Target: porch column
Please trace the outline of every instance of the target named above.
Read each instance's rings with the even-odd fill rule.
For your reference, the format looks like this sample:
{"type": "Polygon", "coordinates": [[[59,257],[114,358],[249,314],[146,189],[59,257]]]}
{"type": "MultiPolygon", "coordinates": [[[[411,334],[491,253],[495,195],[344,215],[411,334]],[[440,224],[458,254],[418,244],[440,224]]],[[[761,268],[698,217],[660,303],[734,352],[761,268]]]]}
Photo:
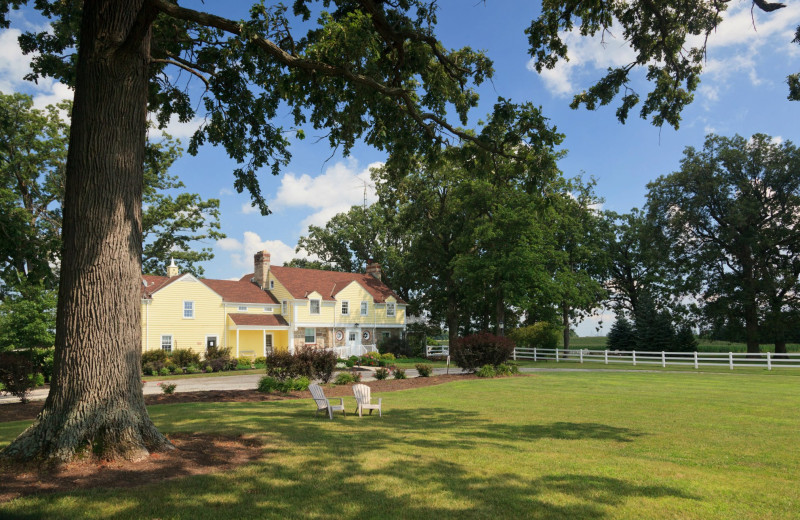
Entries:
{"type": "Polygon", "coordinates": [[[237,327],[236,334],[236,356],[238,359],[239,355],[239,330],[237,327]]]}

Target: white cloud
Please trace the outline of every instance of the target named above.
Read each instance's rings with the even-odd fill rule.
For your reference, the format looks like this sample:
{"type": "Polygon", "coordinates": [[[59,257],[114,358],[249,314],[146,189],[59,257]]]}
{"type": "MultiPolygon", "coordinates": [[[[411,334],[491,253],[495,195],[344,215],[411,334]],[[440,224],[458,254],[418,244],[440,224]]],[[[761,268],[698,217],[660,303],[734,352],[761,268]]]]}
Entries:
{"type": "MultiPolygon", "coordinates": [[[[168,134],[173,138],[186,140],[192,137],[197,130],[204,123],[204,119],[195,117],[195,118],[188,122],[180,122],[177,116],[173,114],[166,128],[152,131],[156,135],[160,135],[162,132],[168,134]]],[[[157,122],[154,114],[149,114],[149,120],[154,124],[152,125],[157,126],[157,122]]]]}
{"type": "Polygon", "coordinates": [[[275,197],[269,204],[276,212],[286,208],[309,208],[315,211],[301,222],[302,229],[306,230],[308,225],[323,226],[335,214],[348,211],[352,206],[363,204],[365,191],[367,204],[373,203],[376,199],[375,190],[370,178],[370,168],[379,167],[382,163],[373,163],[360,170],[357,160],[352,159],[347,162],[339,162],[327,168],[323,174],[313,177],[307,174],[298,175],[291,173],[284,175],[275,197]]]}
{"type": "Polygon", "coordinates": [[[42,109],[51,104],[55,104],[65,99],[72,99],[73,91],[66,86],[50,78],[41,78],[35,83],[24,80],[24,76],[30,72],[30,63],[35,54],[24,55],[17,41],[22,32],[17,29],[0,30],[0,54],[3,58],[0,62],[0,91],[7,95],[16,92],[22,92],[32,95],[35,108],[42,109]]]}
{"type": "Polygon", "coordinates": [[[704,133],[707,134],[715,133],[717,132],[715,127],[709,125],[705,125],[707,126],[704,126],[704,133]]]}
{"type": "Polygon", "coordinates": [[[253,256],[257,251],[267,250],[271,256],[270,261],[271,265],[280,265],[294,258],[308,258],[309,256],[303,250],[295,254],[295,247],[290,246],[279,240],[262,240],[258,234],[252,231],[245,231],[241,240],[227,237],[216,242],[217,248],[228,253],[231,265],[236,269],[244,269],[243,273],[253,272],[253,256]]]}
{"type": "Polygon", "coordinates": [[[221,188],[219,192],[219,195],[222,196],[228,196],[233,195],[233,191],[227,188],[221,188]]]}
{"type": "Polygon", "coordinates": [[[241,213],[246,215],[256,213],[260,210],[258,208],[253,206],[250,202],[246,202],[241,205],[241,213]]]}

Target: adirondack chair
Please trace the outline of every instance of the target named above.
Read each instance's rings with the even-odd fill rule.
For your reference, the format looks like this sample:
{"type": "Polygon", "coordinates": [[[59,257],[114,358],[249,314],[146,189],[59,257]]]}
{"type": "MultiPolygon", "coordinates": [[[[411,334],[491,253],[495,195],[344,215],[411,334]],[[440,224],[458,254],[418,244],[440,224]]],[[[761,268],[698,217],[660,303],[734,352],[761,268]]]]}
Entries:
{"type": "Polygon", "coordinates": [[[379,398],[377,404],[371,404],[371,390],[369,386],[361,384],[357,384],[353,386],[353,390],[357,403],[357,410],[359,417],[362,417],[362,410],[368,409],[371,416],[372,410],[378,410],[381,417],[382,417],[381,403],[383,399],[379,398]]]}
{"type": "Polygon", "coordinates": [[[333,420],[333,411],[341,410],[345,416],[345,410],[342,398],[339,398],[340,404],[333,404],[331,399],[325,397],[322,387],[316,384],[309,385],[309,389],[317,406],[316,415],[321,411],[327,410],[330,419],[333,420]]]}

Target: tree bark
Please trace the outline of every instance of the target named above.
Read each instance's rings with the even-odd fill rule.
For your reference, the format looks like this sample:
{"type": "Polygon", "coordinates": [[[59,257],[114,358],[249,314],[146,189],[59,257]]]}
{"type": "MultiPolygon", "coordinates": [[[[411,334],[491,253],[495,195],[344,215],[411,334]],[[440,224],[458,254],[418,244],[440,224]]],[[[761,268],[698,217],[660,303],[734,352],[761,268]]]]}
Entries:
{"type": "Polygon", "coordinates": [[[567,357],[570,344],[570,323],[569,316],[570,306],[565,300],[562,304],[562,317],[563,335],[563,339],[564,357],[567,357]]]}
{"type": "Polygon", "coordinates": [[[743,301],[744,299],[743,310],[745,325],[745,335],[748,354],[760,354],[760,348],[758,330],[758,311],[756,281],[754,275],[755,270],[751,259],[752,255],[750,248],[746,247],[743,255],[744,261],[742,261],[742,272],[745,282],[743,301]]]}
{"type": "Polygon", "coordinates": [[[150,26],[154,13],[147,12],[146,1],[100,0],[84,2],[74,106],[66,171],[63,229],[63,250],[57,315],[54,372],[51,390],[41,413],[32,425],[1,453],[5,457],[20,460],[70,461],[78,450],[89,449],[102,458],[142,459],[154,451],[173,449],[168,440],[158,432],[147,414],[141,387],[140,287],[141,265],[141,206],[146,123],[150,26]]]}

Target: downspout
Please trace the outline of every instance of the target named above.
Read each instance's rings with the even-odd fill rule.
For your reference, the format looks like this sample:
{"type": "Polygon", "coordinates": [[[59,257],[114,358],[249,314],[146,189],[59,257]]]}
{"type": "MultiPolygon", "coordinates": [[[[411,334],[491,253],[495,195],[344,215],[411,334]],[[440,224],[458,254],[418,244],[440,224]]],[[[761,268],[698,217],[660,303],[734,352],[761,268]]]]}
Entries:
{"type": "Polygon", "coordinates": [[[146,339],[145,352],[149,351],[149,308],[150,304],[145,301],[145,305],[146,311],[145,315],[146,325],[146,331],[145,333],[146,339]]]}

